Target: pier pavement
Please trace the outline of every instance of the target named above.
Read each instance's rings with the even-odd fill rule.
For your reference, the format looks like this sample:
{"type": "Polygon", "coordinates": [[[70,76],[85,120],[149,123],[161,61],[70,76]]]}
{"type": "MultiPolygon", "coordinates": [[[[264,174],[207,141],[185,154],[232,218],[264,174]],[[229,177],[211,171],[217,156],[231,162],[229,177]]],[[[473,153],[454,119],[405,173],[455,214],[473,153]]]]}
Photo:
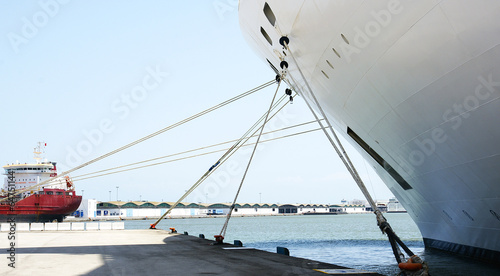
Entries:
{"type": "Polygon", "coordinates": [[[341,267],[331,264],[300,258],[243,247],[238,247],[230,244],[214,245],[214,241],[197,237],[172,233],[164,230],[102,230],[97,231],[41,231],[20,232],[16,233],[15,260],[15,268],[9,267],[6,257],[7,232],[1,233],[0,275],[48,275],[52,276],[77,275],[265,275],[380,275],[341,267]]]}

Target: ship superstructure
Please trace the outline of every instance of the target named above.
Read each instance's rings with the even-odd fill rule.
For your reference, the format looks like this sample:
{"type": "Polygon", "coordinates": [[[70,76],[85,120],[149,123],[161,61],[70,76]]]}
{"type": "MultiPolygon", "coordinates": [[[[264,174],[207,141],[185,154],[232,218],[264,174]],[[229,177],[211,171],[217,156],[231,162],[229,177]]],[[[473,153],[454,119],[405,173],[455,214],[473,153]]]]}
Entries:
{"type": "MultiPolygon", "coordinates": [[[[4,170],[4,175],[8,175],[10,172],[14,172],[14,179],[16,186],[16,190],[20,190],[32,186],[36,185],[43,181],[57,176],[56,162],[50,162],[46,160],[42,161],[42,155],[45,144],[40,142],[34,150],[34,155],[35,163],[26,163],[22,164],[18,162],[3,166],[4,170]]],[[[62,179],[53,184],[45,186],[45,188],[60,189],[66,188],[66,184],[62,179]]],[[[43,189],[39,187],[31,191],[27,191],[21,194],[23,198],[43,189]]],[[[4,195],[7,192],[8,188],[7,178],[5,178],[3,187],[1,191],[4,195]]]]}
{"type": "Polygon", "coordinates": [[[69,177],[57,179],[57,173],[56,162],[42,161],[42,155],[45,143],[39,143],[34,151],[36,163],[22,163],[17,162],[3,166],[5,178],[4,184],[0,194],[0,199],[4,199],[10,197],[8,201],[4,201],[0,203],[0,221],[4,221],[11,217],[15,217],[17,221],[24,221],[37,222],[57,220],[62,221],[63,217],[70,214],[77,209],[83,197],[76,195],[73,184],[69,177]],[[29,188],[51,178],[56,180],[47,185],[40,187],[29,188]],[[14,196],[20,190],[25,191],[14,196]],[[15,205],[11,207],[13,201],[15,205]]]}

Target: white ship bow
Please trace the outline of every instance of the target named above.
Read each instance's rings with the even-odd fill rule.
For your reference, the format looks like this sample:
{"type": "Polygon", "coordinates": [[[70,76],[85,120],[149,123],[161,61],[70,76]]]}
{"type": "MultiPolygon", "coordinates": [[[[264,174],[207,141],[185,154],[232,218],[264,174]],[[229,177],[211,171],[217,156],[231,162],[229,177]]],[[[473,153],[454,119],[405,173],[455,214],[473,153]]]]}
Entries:
{"type": "Polygon", "coordinates": [[[287,82],[314,106],[310,91],[314,93],[336,129],[341,133],[363,154],[418,225],[426,245],[500,263],[500,16],[500,2],[491,0],[465,1],[393,1],[260,1],[240,1],[239,11],[241,28],[249,44],[268,66],[280,69],[280,62],[285,60],[288,64],[287,82]],[[288,37],[293,58],[286,54],[278,41],[284,36],[288,37]]]}

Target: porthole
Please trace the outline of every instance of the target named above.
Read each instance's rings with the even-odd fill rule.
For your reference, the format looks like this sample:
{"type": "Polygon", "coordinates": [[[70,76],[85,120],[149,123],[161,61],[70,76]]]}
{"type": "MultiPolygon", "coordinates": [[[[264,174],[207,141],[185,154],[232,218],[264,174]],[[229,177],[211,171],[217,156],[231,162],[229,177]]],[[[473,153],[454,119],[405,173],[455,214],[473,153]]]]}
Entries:
{"type": "Polygon", "coordinates": [[[272,46],[272,41],[271,39],[265,30],[261,27],[260,29],[262,34],[269,44],[272,46]]]}
{"type": "Polygon", "coordinates": [[[333,48],[332,49],[336,55],[340,58],[341,58],[341,57],[337,51],[333,48]]]}
{"type": "Polygon", "coordinates": [[[326,59],[326,63],[333,69],[334,69],[333,65],[327,60],[326,59]]]}
{"type": "Polygon", "coordinates": [[[270,7],[267,2],[266,2],[263,9],[264,13],[268,20],[269,20],[270,24],[274,26],[276,21],[276,18],[270,7]]]}
{"type": "Polygon", "coordinates": [[[341,34],[342,39],[348,44],[349,44],[349,42],[345,36],[343,35],[345,34],[341,34]]]}

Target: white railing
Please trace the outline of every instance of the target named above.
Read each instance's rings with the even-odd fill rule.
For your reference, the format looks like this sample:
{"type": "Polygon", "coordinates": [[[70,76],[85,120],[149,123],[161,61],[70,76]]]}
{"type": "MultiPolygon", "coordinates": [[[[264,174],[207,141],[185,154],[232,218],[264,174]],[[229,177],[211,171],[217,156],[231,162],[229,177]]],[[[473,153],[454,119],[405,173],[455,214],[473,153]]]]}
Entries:
{"type": "MultiPolygon", "coordinates": [[[[15,230],[16,232],[39,231],[84,231],[107,230],[124,230],[124,224],[123,220],[118,222],[76,222],[44,223],[16,223],[15,230]]],[[[0,232],[6,232],[11,231],[11,227],[12,227],[10,223],[0,223],[0,232]]]]}

